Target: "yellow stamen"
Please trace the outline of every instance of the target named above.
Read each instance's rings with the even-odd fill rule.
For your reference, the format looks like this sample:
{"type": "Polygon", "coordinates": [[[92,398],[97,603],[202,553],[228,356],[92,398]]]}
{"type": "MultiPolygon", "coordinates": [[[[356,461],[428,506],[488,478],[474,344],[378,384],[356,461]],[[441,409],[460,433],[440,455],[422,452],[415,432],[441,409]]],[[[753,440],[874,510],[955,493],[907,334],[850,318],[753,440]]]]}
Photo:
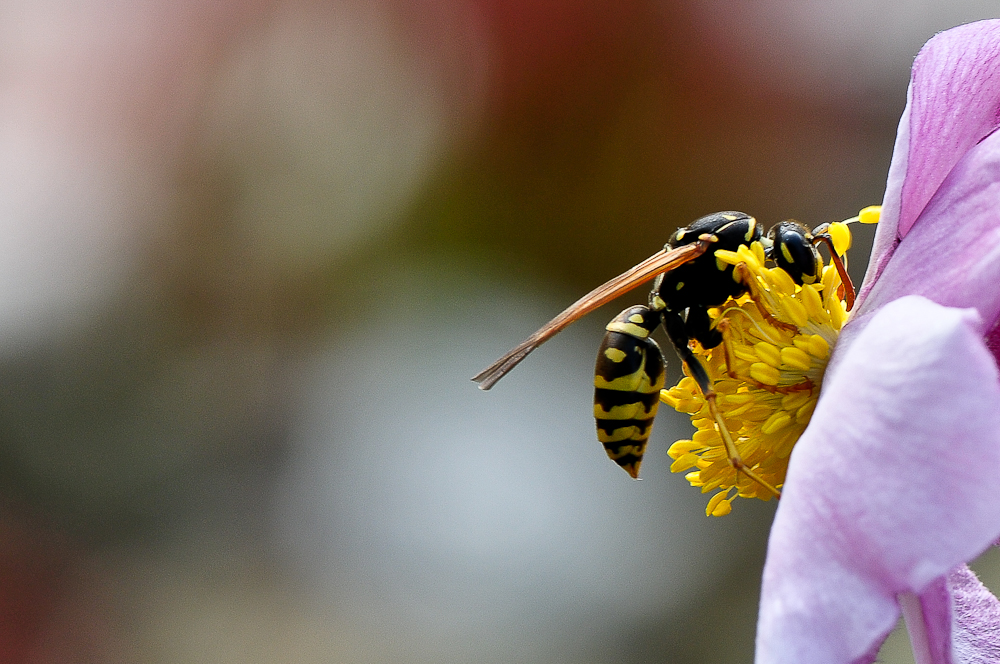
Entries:
{"type": "Polygon", "coordinates": [[[839,222],[834,222],[829,225],[827,231],[830,235],[837,253],[842,256],[847,252],[851,244],[851,234],[846,224],[839,222]]]}
{"type": "MultiPolygon", "coordinates": [[[[814,411],[828,358],[848,314],[838,294],[841,278],[832,263],[824,267],[819,283],[798,286],[783,269],[766,266],[763,245],[757,242],[734,251],[715,251],[719,263],[736,266],[752,292],[710,310],[715,326],[722,330],[727,342],[707,351],[698,344],[692,348],[707,370],[717,395],[714,406],[707,401],[689,375],[660,394],[661,401],[690,416],[696,430],[689,439],[677,441],[670,449],[673,472],[683,472],[691,485],[713,493],[705,514],[718,517],[729,513],[736,497],[769,500],[783,483],[790,453],[814,411]],[[730,464],[726,437],[747,469],[739,472],[730,464]],[[711,412],[716,409],[728,432],[724,439],[711,412]],[[727,363],[726,346],[731,354],[727,363]]],[[[862,210],[858,217],[829,225],[829,232],[839,254],[846,250],[851,241],[848,223],[877,221],[881,209],[875,206],[862,210]]]]}
{"type": "Polygon", "coordinates": [[[727,492],[719,492],[710,499],[706,509],[706,515],[711,516],[724,516],[732,511],[731,500],[727,499],[727,492]]]}
{"type": "Polygon", "coordinates": [[[860,211],[858,218],[858,222],[866,224],[875,224],[879,222],[881,210],[881,206],[868,206],[860,211]]]}

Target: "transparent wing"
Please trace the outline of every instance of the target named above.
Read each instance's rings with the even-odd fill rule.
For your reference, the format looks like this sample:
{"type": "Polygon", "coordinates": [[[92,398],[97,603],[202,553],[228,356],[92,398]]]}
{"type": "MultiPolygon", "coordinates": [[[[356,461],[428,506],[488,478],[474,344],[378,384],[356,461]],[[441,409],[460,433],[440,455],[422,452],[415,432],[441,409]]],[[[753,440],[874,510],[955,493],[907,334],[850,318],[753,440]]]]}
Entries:
{"type": "Polygon", "coordinates": [[[711,242],[700,239],[696,242],[674,249],[660,251],[624,273],[610,280],[582,297],[517,346],[472,378],[482,390],[488,390],[535,349],[577,320],[623,293],[651,280],[659,274],[673,270],[705,253],[711,242]]]}

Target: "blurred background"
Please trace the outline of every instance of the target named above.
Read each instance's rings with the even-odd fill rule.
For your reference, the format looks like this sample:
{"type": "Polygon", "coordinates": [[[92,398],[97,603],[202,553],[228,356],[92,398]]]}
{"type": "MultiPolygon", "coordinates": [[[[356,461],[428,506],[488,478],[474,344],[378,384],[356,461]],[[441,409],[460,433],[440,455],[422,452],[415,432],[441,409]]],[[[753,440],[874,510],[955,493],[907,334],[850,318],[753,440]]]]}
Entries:
{"type": "MultiPolygon", "coordinates": [[[[705,498],[670,471],[666,447],[691,430],[685,418],[663,409],[638,483],[610,463],[594,437],[591,410],[593,358],[606,320],[645,293],[614,303],[550,342],[486,395],[468,378],[589,289],[658,250],[673,229],[713,210],[749,211],[766,224],[792,217],[816,226],[880,201],[912,58],[933,32],[993,14],[993,2],[856,1],[586,0],[143,0],[4,0],[0,6],[0,661],[40,663],[751,662],[759,580],[773,504],[742,502],[723,520],[704,517],[705,498]]],[[[862,236],[850,259],[859,281],[867,252],[862,236]]],[[[884,661],[907,661],[898,637],[883,650],[884,661]]],[[[984,561],[984,580],[996,579],[996,561],[984,561]]]]}

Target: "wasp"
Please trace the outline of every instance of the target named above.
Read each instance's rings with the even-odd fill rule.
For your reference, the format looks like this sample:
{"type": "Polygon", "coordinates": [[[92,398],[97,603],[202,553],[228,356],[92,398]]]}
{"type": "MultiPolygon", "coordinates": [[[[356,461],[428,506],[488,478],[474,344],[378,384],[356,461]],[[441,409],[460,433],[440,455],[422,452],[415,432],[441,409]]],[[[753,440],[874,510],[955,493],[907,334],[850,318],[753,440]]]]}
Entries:
{"type": "Polygon", "coordinates": [[[715,250],[736,251],[739,246],[760,242],[765,246],[765,255],[800,285],[820,280],[823,262],[817,246],[825,244],[841,277],[847,310],[852,309],[855,293],[842,258],[837,254],[826,223],[811,231],[796,221],[782,221],[771,228],[765,239],[756,218],[742,212],[726,211],[709,214],[676,231],[662,250],[582,297],[513,349],[471,379],[487,391],[534,350],[580,318],[613,299],[649,281],[654,282],[646,304],[625,309],[608,324],[596,361],[594,408],[598,438],[610,458],[636,479],[659,403],[659,393],[665,381],[665,364],[662,352],[651,334],[662,327],[683,364],[702,392],[723,438],[730,464],[776,496],[781,493],[745,466],[717,409],[716,396],[707,372],[689,345],[695,340],[708,350],[723,342],[723,332],[713,325],[708,309],[748,293],[753,296],[750,280],[737,266],[716,260],[715,250]]]}

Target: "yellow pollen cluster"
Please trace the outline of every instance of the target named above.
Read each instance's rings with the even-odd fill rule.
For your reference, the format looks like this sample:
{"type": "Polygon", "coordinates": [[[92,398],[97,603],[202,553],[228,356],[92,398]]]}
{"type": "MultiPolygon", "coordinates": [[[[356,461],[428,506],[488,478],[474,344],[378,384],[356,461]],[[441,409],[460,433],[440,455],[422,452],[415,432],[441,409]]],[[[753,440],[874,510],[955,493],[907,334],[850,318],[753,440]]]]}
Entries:
{"type": "MultiPolygon", "coordinates": [[[[736,266],[736,274],[751,285],[749,293],[709,311],[715,326],[723,332],[724,343],[707,351],[693,341],[692,348],[706,368],[717,395],[718,408],[745,466],[774,488],[783,485],[790,453],[813,413],[828,358],[847,315],[840,290],[841,280],[832,262],[824,267],[819,282],[798,286],[782,268],[766,266],[763,244],[756,242],[735,252],[716,250],[716,260],[736,266]]],[[[690,439],[676,441],[669,450],[672,472],[686,472],[686,479],[705,493],[714,492],[705,512],[712,517],[730,513],[735,497],[769,499],[773,494],[730,464],[723,441],[704,396],[691,376],[684,376],[677,385],[661,391],[661,401],[690,416],[696,430],[690,439]]],[[[850,232],[844,223],[831,224],[830,233],[841,256],[850,244],[850,232]]]]}

